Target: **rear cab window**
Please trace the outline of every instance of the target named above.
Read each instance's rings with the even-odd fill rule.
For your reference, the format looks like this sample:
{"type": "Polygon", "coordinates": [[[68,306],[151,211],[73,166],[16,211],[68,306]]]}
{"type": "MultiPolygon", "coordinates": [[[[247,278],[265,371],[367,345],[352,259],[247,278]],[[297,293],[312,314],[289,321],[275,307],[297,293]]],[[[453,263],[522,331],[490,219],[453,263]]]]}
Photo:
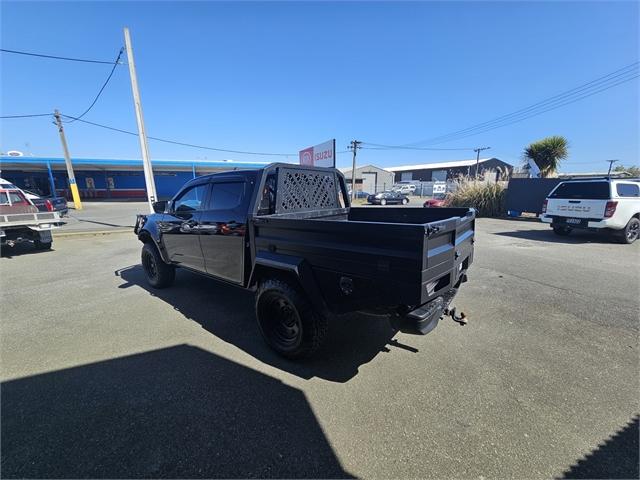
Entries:
{"type": "Polygon", "coordinates": [[[0,205],[30,205],[30,202],[26,198],[20,191],[16,190],[7,190],[0,192],[0,205]]]}
{"type": "Polygon", "coordinates": [[[245,182],[241,181],[230,181],[228,182],[218,182],[212,183],[211,195],[209,201],[208,210],[231,210],[239,207],[242,203],[244,197],[245,187],[245,182]]]}
{"type": "Polygon", "coordinates": [[[603,181],[599,182],[569,182],[561,183],[548,198],[567,199],[590,199],[605,200],[609,199],[611,195],[609,182],[603,181]]]}
{"type": "Polygon", "coordinates": [[[623,197],[640,197],[640,187],[638,184],[628,183],[618,183],[616,186],[616,192],[618,196],[623,197]]]}

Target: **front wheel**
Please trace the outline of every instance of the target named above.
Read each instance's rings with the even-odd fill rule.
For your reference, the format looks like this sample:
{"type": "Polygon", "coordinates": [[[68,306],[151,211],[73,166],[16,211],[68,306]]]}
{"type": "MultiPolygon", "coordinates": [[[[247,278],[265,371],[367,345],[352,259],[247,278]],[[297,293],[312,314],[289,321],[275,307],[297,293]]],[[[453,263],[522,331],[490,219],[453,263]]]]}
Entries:
{"type": "Polygon", "coordinates": [[[163,261],[155,245],[149,243],[145,243],[142,249],[141,258],[142,266],[148,282],[151,287],[161,289],[169,286],[174,282],[175,276],[175,267],[167,264],[163,261]]]}
{"type": "Polygon", "coordinates": [[[385,206],[387,203],[386,199],[381,199],[380,201],[380,205],[383,206],[385,206]]]}
{"type": "Polygon", "coordinates": [[[261,282],[256,295],[256,315],[259,327],[265,341],[279,354],[291,359],[309,357],[319,349],[326,335],[328,328],[328,318],[314,309],[302,292],[288,281],[274,278],[269,278],[261,282]]]}
{"type": "Polygon", "coordinates": [[[571,233],[572,229],[570,227],[562,226],[553,226],[552,225],[553,231],[556,235],[563,236],[567,236],[571,233]]]}
{"type": "Polygon", "coordinates": [[[625,228],[618,234],[618,238],[620,243],[631,244],[639,238],[640,232],[640,220],[634,217],[630,219],[625,228]]]}
{"type": "Polygon", "coordinates": [[[409,200],[407,198],[403,198],[401,202],[403,206],[404,205],[405,205],[409,203],[409,200]]]}

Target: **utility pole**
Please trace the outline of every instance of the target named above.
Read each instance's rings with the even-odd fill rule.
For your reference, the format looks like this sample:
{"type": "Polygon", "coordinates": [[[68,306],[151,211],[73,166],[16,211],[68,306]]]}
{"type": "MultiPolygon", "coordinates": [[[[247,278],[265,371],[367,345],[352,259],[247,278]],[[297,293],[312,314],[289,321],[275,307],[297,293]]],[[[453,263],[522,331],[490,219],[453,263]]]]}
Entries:
{"type": "Polygon", "coordinates": [[[127,54],[130,77],[138,129],[140,142],[148,201],[150,212],[153,212],[153,204],[157,199],[156,191],[151,162],[149,156],[149,152],[141,102],[132,47],[129,29],[125,26],[124,31],[125,45],[127,54]]]}
{"type": "MultiPolygon", "coordinates": [[[[69,183],[74,204],[76,210],[82,210],[82,204],[76,182],[72,164],[61,119],[59,111],[56,108],[54,115],[58,129],[62,145],[68,176],[69,183]]],[[[51,194],[55,197],[55,189],[51,194]]]]}
{"type": "Polygon", "coordinates": [[[620,161],[617,159],[613,159],[611,160],[607,160],[605,161],[609,162],[609,167],[607,176],[610,180],[610,174],[612,169],[613,163],[620,161]]]}
{"type": "Polygon", "coordinates": [[[353,151],[353,156],[352,171],[352,175],[351,204],[355,198],[355,194],[356,172],[356,160],[357,150],[361,148],[362,142],[357,140],[352,140],[350,144],[347,148],[353,151]]]}
{"type": "Polygon", "coordinates": [[[476,167],[475,174],[474,186],[476,183],[477,185],[479,167],[479,163],[480,153],[481,151],[490,149],[492,147],[480,147],[473,150],[477,153],[476,167]]]}

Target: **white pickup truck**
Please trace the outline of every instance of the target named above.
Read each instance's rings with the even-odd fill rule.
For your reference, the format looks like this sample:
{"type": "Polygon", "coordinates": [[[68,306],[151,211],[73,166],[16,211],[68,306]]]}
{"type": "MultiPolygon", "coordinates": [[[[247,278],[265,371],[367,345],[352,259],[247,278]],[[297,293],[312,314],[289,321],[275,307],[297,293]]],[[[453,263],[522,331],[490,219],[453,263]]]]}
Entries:
{"type": "Polygon", "coordinates": [[[543,204],[541,220],[546,223],[550,223],[555,234],[562,235],[569,235],[573,229],[586,229],[610,232],[617,240],[623,243],[632,244],[640,235],[640,180],[634,179],[600,179],[573,181],[568,181],[558,184],[549,194],[543,204]]]}

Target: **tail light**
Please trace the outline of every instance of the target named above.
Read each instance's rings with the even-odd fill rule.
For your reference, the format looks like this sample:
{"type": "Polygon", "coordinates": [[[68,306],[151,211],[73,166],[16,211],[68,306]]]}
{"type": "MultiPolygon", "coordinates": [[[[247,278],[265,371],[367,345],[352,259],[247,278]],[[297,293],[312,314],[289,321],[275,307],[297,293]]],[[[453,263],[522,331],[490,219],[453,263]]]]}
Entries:
{"type": "Polygon", "coordinates": [[[547,205],[548,201],[549,200],[545,199],[542,206],[542,212],[543,214],[546,213],[547,209],[547,205]]]}
{"type": "Polygon", "coordinates": [[[45,200],[45,206],[46,204],[47,211],[51,212],[55,210],[54,209],[52,202],[49,200],[45,200]]]}
{"type": "Polygon", "coordinates": [[[616,201],[607,201],[604,214],[604,218],[609,218],[613,216],[616,210],[618,202],[616,201]]]}

